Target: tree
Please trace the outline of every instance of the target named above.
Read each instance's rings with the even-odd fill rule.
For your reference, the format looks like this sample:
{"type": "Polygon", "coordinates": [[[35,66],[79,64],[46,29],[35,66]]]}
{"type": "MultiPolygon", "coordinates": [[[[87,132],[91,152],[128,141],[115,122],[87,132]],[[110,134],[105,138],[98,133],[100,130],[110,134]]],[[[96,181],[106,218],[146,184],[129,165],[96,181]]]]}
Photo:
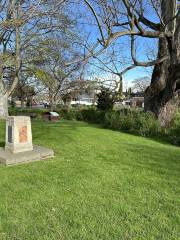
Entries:
{"type": "Polygon", "coordinates": [[[133,91],[140,92],[144,93],[147,88],[150,84],[150,79],[147,77],[142,77],[144,78],[139,78],[134,80],[133,82],[132,80],[132,87],[133,91]]]}
{"type": "Polygon", "coordinates": [[[113,108],[114,103],[114,99],[111,91],[110,90],[110,89],[103,87],[102,86],[101,92],[97,94],[97,108],[101,110],[112,110],[113,108]]]}
{"type": "Polygon", "coordinates": [[[77,49],[74,49],[73,45],[74,37],[71,35],[65,32],[61,35],[49,37],[40,42],[37,48],[34,49],[35,52],[39,52],[38,56],[42,56],[32,60],[36,66],[34,66],[34,74],[37,79],[41,80],[42,83],[46,88],[49,97],[50,107],[52,111],[56,107],[57,99],[65,95],[66,95],[68,89],[72,88],[71,82],[75,81],[76,83],[80,74],[80,70],[82,66],[77,62],[73,59],[75,59],[81,55],[77,51],[77,49]]]}
{"type": "Polygon", "coordinates": [[[29,85],[27,82],[23,82],[19,81],[11,96],[12,96],[12,99],[16,98],[20,100],[21,102],[21,108],[24,108],[25,106],[24,104],[26,100],[26,105],[32,106],[32,99],[34,95],[35,97],[36,93],[34,87],[29,85]]]}
{"type": "Polygon", "coordinates": [[[15,87],[18,81],[20,65],[21,65],[20,60],[20,32],[19,27],[20,23],[19,18],[19,5],[20,4],[13,0],[11,1],[4,1],[4,5],[3,3],[0,11],[3,17],[2,17],[0,33],[0,44],[2,48],[0,56],[0,103],[1,101],[0,108],[0,116],[5,118],[8,114],[8,102],[7,104],[8,97],[11,93],[12,91],[15,87]],[[13,69],[11,76],[11,86],[8,85],[8,87],[6,90],[6,85],[4,81],[4,72],[6,69],[8,64],[9,66],[10,65],[11,69],[13,69]],[[9,53],[7,50],[7,46],[12,34],[13,32],[14,34],[14,52],[9,53]],[[8,63],[11,62],[10,64],[8,63]]]}
{"type": "Polygon", "coordinates": [[[154,112],[160,121],[162,126],[164,126],[170,122],[176,106],[178,98],[178,91],[180,88],[180,33],[180,8],[178,11],[177,2],[174,0],[170,1],[170,0],[167,1],[163,0],[160,5],[161,13],[161,28],[163,27],[163,32],[170,35],[159,39],[158,54],[158,59],[165,57],[167,58],[160,63],[156,63],[153,72],[152,76],[151,85],[147,89],[145,95],[145,110],[154,112]]]}
{"type": "Polygon", "coordinates": [[[43,0],[41,1],[27,0],[22,1],[20,0],[5,0],[1,1],[0,14],[1,12],[0,29],[0,98],[1,102],[0,107],[0,117],[5,117],[8,115],[7,102],[8,97],[10,96],[16,87],[19,81],[22,69],[24,71],[31,64],[29,60],[25,57],[27,52],[35,45],[36,45],[37,39],[42,38],[46,35],[55,31],[60,31],[63,27],[66,19],[62,13],[64,0],[60,1],[56,0],[50,1],[43,0]],[[9,69],[11,68],[11,77],[5,82],[4,76],[7,70],[7,65],[9,69]]]}
{"type": "Polygon", "coordinates": [[[180,50],[179,46],[180,42],[180,9],[176,0],[132,0],[110,1],[106,0],[102,1],[92,1],[84,0],[84,1],[90,10],[97,24],[99,31],[98,43],[102,48],[107,49],[112,43],[117,42],[124,37],[129,36],[131,41],[130,45],[132,61],[134,63],[125,69],[129,70],[137,66],[142,67],[147,67],[154,66],[151,82],[145,93],[145,110],[153,112],[159,120],[162,126],[165,126],[170,120],[174,111],[174,105],[178,90],[180,87],[180,50]],[[159,39],[159,42],[157,58],[151,61],[138,61],[136,58],[136,50],[135,45],[137,38],[159,39]],[[158,19],[158,22],[157,22],[153,19],[158,19]],[[154,18],[150,17],[153,15],[154,18]]]}
{"type": "Polygon", "coordinates": [[[116,93],[116,101],[123,101],[123,100],[125,97],[123,91],[123,83],[122,79],[119,83],[119,85],[118,90],[114,93],[116,93]]]}

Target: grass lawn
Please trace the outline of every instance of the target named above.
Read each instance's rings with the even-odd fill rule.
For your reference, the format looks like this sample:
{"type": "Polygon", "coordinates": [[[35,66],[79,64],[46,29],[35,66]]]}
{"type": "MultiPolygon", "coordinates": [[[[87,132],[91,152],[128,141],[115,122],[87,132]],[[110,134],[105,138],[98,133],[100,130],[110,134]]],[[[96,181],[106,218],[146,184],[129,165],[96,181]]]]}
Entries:
{"type": "MultiPolygon", "coordinates": [[[[97,240],[180,240],[180,148],[127,134],[99,128],[94,125],[79,122],[63,121],[54,124],[35,121],[33,125],[33,135],[34,143],[54,149],[56,157],[50,160],[11,167],[0,166],[0,240],[97,240]]],[[[0,122],[0,145],[3,146],[4,138],[4,124],[0,122]]]]}

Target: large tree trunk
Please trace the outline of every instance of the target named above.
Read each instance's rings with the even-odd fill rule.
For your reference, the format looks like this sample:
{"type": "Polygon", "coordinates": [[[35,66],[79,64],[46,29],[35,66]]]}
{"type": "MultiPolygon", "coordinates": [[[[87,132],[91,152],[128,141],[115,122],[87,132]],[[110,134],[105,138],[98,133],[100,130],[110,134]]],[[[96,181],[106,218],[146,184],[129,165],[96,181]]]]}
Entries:
{"type": "Polygon", "coordinates": [[[163,38],[159,39],[159,44],[158,59],[166,55],[168,56],[168,59],[163,62],[159,64],[155,65],[152,76],[151,84],[147,89],[145,93],[145,111],[149,111],[153,112],[160,122],[161,126],[167,126],[171,120],[174,112],[178,103],[178,91],[180,88],[180,13],[177,19],[173,21],[169,21],[175,14],[176,7],[175,2],[177,2],[173,0],[174,7],[172,1],[167,0],[163,0],[161,5],[163,19],[167,26],[167,31],[171,31],[174,37],[168,38],[163,38]]]}
{"type": "Polygon", "coordinates": [[[178,104],[178,90],[180,86],[179,84],[180,76],[180,64],[177,60],[172,51],[169,53],[169,49],[167,40],[163,39],[159,39],[159,57],[166,55],[163,53],[169,54],[169,59],[164,62],[160,64],[155,66],[152,76],[151,85],[147,89],[145,93],[145,111],[152,111],[158,119],[162,126],[167,126],[170,122],[176,109],[176,105],[178,104]]]}

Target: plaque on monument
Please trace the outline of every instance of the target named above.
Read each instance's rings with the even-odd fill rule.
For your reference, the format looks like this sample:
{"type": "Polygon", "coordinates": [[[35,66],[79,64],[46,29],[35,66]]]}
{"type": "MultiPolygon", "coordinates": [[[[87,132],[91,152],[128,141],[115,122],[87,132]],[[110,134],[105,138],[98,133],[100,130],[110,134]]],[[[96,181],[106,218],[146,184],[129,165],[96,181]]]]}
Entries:
{"type": "Polygon", "coordinates": [[[12,143],[12,126],[8,126],[8,142],[11,143],[12,143]]]}
{"type": "Polygon", "coordinates": [[[27,126],[22,126],[24,127],[20,127],[19,130],[19,142],[22,143],[26,143],[27,141],[27,126]]]}

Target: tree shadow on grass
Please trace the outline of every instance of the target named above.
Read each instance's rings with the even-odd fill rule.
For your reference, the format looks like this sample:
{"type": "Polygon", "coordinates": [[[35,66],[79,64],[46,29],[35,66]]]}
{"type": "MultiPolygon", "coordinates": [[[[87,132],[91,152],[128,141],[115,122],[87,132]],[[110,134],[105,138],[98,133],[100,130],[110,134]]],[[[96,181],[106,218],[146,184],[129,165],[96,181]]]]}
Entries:
{"type": "Polygon", "coordinates": [[[49,122],[41,121],[43,130],[46,129],[43,132],[41,128],[39,132],[40,133],[36,133],[36,137],[33,138],[38,138],[43,136],[43,134],[46,139],[48,135],[48,133],[47,129],[53,129],[60,128],[65,130],[65,132],[59,132],[62,134],[67,134],[68,136],[68,130],[73,131],[71,130],[76,130],[80,127],[81,128],[86,127],[84,128],[92,126],[93,128],[111,130],[109,131],[117,132],[143,138],[146,139],[152,140],[165,145],[174,145],[169,139],[167,136],[161,134],[158,136],[142,136],[137,133],[134,132],[109,128],[105,126],[101,123],[93,123],[81,121],[65,120],[63,119],[56,123],[54,122],[49,122]]]}
{"type": "MultiPolygon", "coordinates": [[[[167,135],[159,134],[159,136],[143,136],[137,133],[126,130],[121,130],[109,128],[105,126],[101,125],[98,128],[109,130],[115,132],[117,132],[138,137],[150,140],[166,145],[170,145],[172,146],[179,147],[179,145],[173,144],[170,140],[170,139],[167,135]]],[[[96,125],[95,126],[96,128],[96,125]]]]}
{"type": "Polygon", "coordinates": [[[102,123],[97,123],[81,121],[74,120],[76,121],[70,120],[65,120],[61,123],[63,124],[55,125],[52,127],[64,127],[67,129],[74,130],[78,129],[78,127],[82,128],[83,127],[88,127],[92,126],[93,128],[102,129],[111,130],[109,131],[117,132],[134,136],[138,137],[155,141],[159,143],[161,143],[167,145],[179,146],[175,145],[172,143],[167,135],[160,134],[160,133],[156,136],[143,136],[139,134],[136,132],[125,130],[120,130],[111,128],[106,126],[102,123]]]}

